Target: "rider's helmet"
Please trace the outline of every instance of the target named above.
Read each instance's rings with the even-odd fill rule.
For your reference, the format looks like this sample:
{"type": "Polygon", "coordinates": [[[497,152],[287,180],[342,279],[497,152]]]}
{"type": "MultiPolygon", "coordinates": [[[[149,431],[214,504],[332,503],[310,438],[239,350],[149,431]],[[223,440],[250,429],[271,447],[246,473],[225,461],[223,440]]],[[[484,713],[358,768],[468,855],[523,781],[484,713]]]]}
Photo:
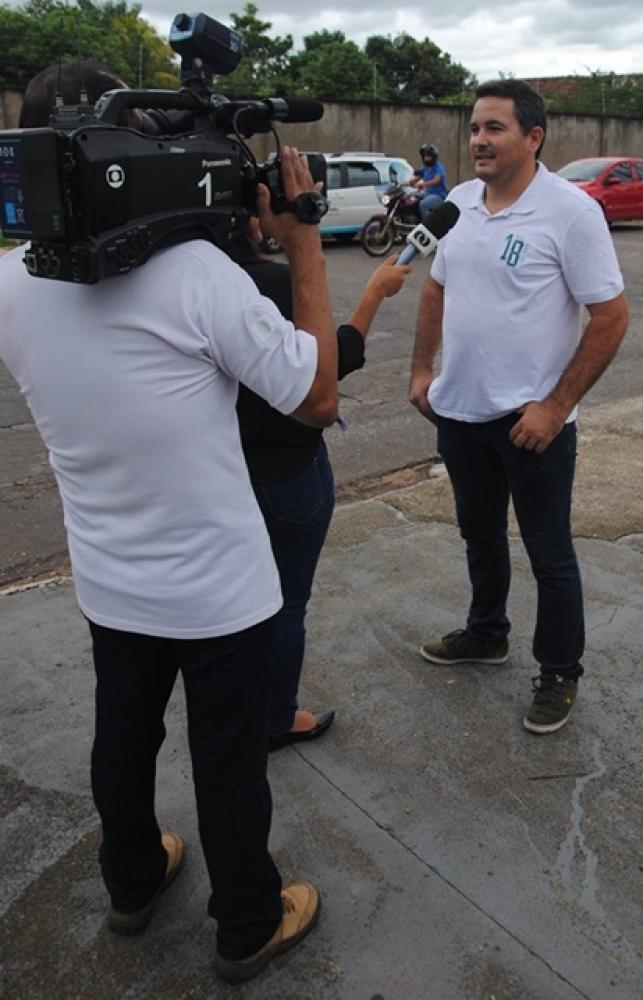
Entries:
{"type": "Polygon", "coordinates": [[[427,156],[431,156],[438,159],[439,153],[438,149],[435,145],[431,144],[424,144],[419,148],[419,153],[421,157],[427,156]]]}

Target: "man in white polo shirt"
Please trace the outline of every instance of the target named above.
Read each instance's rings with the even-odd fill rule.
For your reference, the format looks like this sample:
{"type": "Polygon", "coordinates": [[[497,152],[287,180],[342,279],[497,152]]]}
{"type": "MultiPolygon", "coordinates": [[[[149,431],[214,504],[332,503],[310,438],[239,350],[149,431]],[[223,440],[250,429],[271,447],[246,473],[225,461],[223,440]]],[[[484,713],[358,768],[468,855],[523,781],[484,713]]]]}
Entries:
{"type": "Polygon", "coordinates": [[[470,146],[478,178],[455,187],[449,195],[461,211],[458,223],[441,243],[420,301],[409,400],[438,427],[438,448],[451,478],[460,530],[465,541],[472,596],[465,627],[422,645],[422,657],[436,664],[503,663],[508,657],[509,622],[506,608],[510,579],[507,516],[510,495],[537,585],[538,597],[533,652],[541,673],[533,682],[534,698],[523,720],[526,729],[539,733],[554,732],[567,722],[583,671],[584,625],[581,581],[569,524],[576,449],[576,404],[611,362],[627,329],[628,309],[614,247],[599,205],[568,182],[549,172],[538,159],[547,129],[543,99],[522,80],[482,83],[472,112],[470,146]],[[434,371],[434,358],[443,343],[441,373],[434,371]],[[590,316],[584,326],[584,307],[590,316]]]}
{"type": "MultiPolygon", "coordinates": [[[[267,776],[267,711],[274,616],[282,604],[280,584],[265,524],[254,496],[240,442],[236,405],[240,380],[281,412],[316,426],[331,425],[337,414],[337,345],[318,227],[299,223],[294,213],[271,214],[268,189],[259,185],[258,202],[264,230],[274,235],[290,257],[294,322],[288,322],[226,253],[202,239],[159,250],[148,262],[126,274],[86,286],[32,277],[25,270],[23,246],[0,259],[0,355],[20,386],[47,447],[62,499],[77,598],[91,630],[96,676],[96,731],[92,755],[92,793],[102,822],[101,869],[111,901],[107,922],[112,931],[131,935],[146,929],[158,896],[181,869],[184,851],[180,836],[159,830],[154,807],[156,757],[165,736],[164,712],[179,671],[185,687],[189,738],[201,841],[211,885],[209,912],[218,922],[215,968],[224,979],[237,983],[256,975],[276,954],[297,943],[316,923],[320,898],[314,886],[299,882],[284,889],[268,848],[272,802],[267,776]]],[[[25,103],[44,110],[45,120],[61,87],[66,103],[78,103],[81,86],[93,99],[119,82],[91,61],[54,68],[30,84],[25,103]]],[[[284,146],[282,172],[285,194],[291,200],[312,187],[312,178],[296,150],[284,146]]]]}

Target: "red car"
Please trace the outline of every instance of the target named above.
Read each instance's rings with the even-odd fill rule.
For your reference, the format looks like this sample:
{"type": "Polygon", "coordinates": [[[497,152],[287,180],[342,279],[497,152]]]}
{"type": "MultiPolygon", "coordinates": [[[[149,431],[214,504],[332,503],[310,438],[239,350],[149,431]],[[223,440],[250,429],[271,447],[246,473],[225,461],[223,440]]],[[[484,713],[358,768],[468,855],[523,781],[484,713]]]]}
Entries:
{"type": "Polygon", "coordinates": [[[565,178],[583,190],[597,201],[601,205],[608,223],[625,220],[643,220],[643,159],[631,157],[597,157],[578,160],[566,165],[558,171],[559,176],[565,178]]]}

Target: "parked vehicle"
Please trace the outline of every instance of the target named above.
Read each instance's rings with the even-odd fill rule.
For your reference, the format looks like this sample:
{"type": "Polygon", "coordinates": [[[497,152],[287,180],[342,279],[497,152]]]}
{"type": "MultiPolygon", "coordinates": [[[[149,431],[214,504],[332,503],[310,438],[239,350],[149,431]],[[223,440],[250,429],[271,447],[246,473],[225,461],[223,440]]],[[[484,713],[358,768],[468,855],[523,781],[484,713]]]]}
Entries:
{"type": "MultiPolygon", "coordinates": [[[[327,170],[327,188],[328,212],[320,222],[320,236],[332,238],[341,243],[351,242],[362,229],[364,225],[380,207],[380,198],[391,185],[406,184],[413,175],[413,168],[407,160],[377,152],[357,151],[325,154],[327,170]]],[[[261,248],[266,253],[276,253],[282,248],[273,240],[267,240],[261,248]]]]}
{"type": "Polygon", "coordinates": [[[406,237],[421,221],[419,205],[424,193],[406,185],[392,185],[379,197],[387,212],[373,215],[365,224],[360,234],[360,241],[365,251],[372,256],[383,256],[390,252],[393,245],[398,239],[406,237]]]}
{"type": "Polygon", "coordinates": [[[331,236],[342,242],[350,242],[374,213],[380,209],[380,197],[391,185],[406,184],[414,174],[410,163],[403,158],[390,156],[379,152],[356,152],[326,154],[328,212],[321,221],[320,230],[322,237],[331,236]]]}
{"type": "Polygon", "coordinates": [[[559,170],[558,174],[576,185],[597,201],[601,206],[608,223],[626,220],[643,220],[643,158],[618,156],[588,158],[574,161],[559,170]]]}

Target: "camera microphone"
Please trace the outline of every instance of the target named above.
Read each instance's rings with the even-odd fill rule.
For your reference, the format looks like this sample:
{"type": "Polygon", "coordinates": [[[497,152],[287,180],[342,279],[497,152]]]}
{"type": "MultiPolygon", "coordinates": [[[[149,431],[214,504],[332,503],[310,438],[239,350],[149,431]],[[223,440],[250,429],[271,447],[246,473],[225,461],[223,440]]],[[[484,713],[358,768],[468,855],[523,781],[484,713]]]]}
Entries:
{"type": "Polygon", "coordinates": [[[272,98],[266,99],[261,102],[268,107],[273,120],[283,122],[297,123],[312,122],[318,121],[323,117],[324,109],[322,102],[312,99],[292,97],[288,98],[272,98]]]}
{"type": "Polygon", "coordinates": [[[445,201],[434,210],[428,213],[424,224],[418,224],[406,238],[407,244],[400,254],[395,266],[401,266],[411,263],[418,254],[427,257],[436,250],[438,242],[451,230],[459,218],[460,210],[453,202],[445,201]]]}
{"type": "Polygon", "coordinates": [[[273,122],[290,123],[319,121],[324,115],[324,105],[315,99],[294,98],[271,98],[243,101],[231,101],[220,106],[220,113],[232,121],[236,127],[249,134],[261,131],[269,131],[273,122]]]}

